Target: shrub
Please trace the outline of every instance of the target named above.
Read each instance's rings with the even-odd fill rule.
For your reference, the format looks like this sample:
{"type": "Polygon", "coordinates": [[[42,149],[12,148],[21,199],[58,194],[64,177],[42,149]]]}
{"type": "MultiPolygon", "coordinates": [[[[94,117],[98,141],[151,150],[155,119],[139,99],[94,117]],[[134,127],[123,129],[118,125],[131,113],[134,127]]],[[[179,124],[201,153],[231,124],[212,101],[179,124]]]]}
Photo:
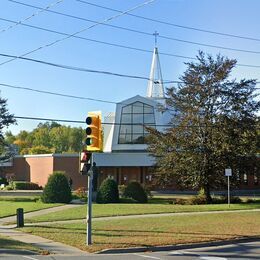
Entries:
{"type": "Polygon", "coordinates": [[[126,188],[124,195],[126,197],[128,197],[134,199],[136,202],[141,203],[146,203],[148,202],[148,198],[146,193],[144,189],[141,185],[140,183],[136,182],[130,182],[126,188]]]}
{"type": "Polygon", "coordinates": [[[8,187],[10,187],[10,189],[15,190],[39,190],[40,188],[38,184],[32,182],[20,181],[14,181],[10,182],[10,183],[8,187]]]}
{"type": "Polygon", "coordinates": [[[169,204],[184,205],[188,204],[190,202],[186,199],[180,198],[177,198],[173,199],[173,200],[169,202],[169,204]]]}
{"type": "Polygon", "coordinates": [[[119,196],[122,197],[123,197],[125,192],[126,186],[127,185],[118,185],[119,192],[119,196]]]}
{"type": "Polygon", "coordinates": [[[1,184],[8,185],[8,182],[6,178],[4,177],[0,177],[0,186],[1,184]]]}
{"type": "MultiPolygon", "coordinates": [[[[228,202],[228,199],[226,195],[222,195],[224,196],[217,197],[213,199],[213,203],[218,204],[224,204],[228,202]]],[[[235,196],[231,196],[230,199],[230,203],[241,203],[242,201],[239,197],[235,196]]]]}
{"type": "Polygon", "coordinates": [[[114,180],[110,179],[105,179],[100,186],[99,191],[98,189],[96,201],[98,203],[118,203],[119,201],[119,195],[118,186],[116,182],[114,180]]]}
{"type": "Polygon", "coordinates": [[[87,194],[86,189],[85,187],[80,187],[75,191],[75,195],[78,197],[76,198],[85,199],[87,198],[87,194]]]}
{"type": "Polygon", "coordinates": [[[71,201],[72,197],[71,191],[67,177],[65,176],[63,172],[60,172],[56,171],[58,172],[53,172],[53,174],[49,176],[48,181],[43,191],[43,193],[41,198],[43,202],[48,203],[68,203],[71,201]]]}
{"type": "Polygon", "coordinates": [[[152,186],[150,185],[146,185],[145,184],[144,189],[146,193],[148,198],[152,199],[153,197],[152,192],[151,194],[152,188],[152,186]]]}

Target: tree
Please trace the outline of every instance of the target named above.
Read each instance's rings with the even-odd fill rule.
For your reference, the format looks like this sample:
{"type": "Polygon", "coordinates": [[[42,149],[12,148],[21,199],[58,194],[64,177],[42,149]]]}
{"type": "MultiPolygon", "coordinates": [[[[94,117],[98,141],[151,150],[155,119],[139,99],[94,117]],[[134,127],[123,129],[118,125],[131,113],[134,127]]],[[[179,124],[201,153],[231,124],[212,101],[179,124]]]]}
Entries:
{"type": "Polygon", "coordinates": [[[82,148],[82,143],[85,136],[84,130],[80,127],[76,127],[64,126],[59,124],[55,122],[40,123],[33,131],[29,132],[22,130],[18,135],[14,136],[10,131],[6,133],[6,141],[11,144],[14,144],[19,147],[20,154],[29,154],[52,153],[59,153],[70,152],[68,153],[80,152],[82,148]]]}
{"type": "Polygon", "coordinates": [[[255,98],[255,80],[248,80],[244,79],[239,82],[228,79],[237,61],[218,55],[215,60],[209,55],[199,52],[196,62],[187,63],[187,69],[180,79],[183,83],[176,88],[167,88],[167,102],[169,110],[173,115],[168,129],[164,132],[159,132],[153,129],[149,130],[151,134],[148,149],[157,159],[157,171],[158,181],[162,184],[171,184],[174,178],[180,186],[204,190],[208,202],[211,201],[210,190],[222,187],[225,182],[224,169],[228,167],[232,168],[234,172],[239,172],[241,165],[251,164],[247,162],[260,163],[256,158],[257,148],[257,126],[258,120],[257,113],[260,105],[255,98]]]}
{"type": "Polygon", "coordinates": [[[13,154],[13,150],[5,140],[3,132],[3,129],[16,122],[13,115],[8,112],[7,105],[7,100],[0,97],[0,154],[1,152],[0,158],[0,162],[3,162],[9,159],[13,154]]]}

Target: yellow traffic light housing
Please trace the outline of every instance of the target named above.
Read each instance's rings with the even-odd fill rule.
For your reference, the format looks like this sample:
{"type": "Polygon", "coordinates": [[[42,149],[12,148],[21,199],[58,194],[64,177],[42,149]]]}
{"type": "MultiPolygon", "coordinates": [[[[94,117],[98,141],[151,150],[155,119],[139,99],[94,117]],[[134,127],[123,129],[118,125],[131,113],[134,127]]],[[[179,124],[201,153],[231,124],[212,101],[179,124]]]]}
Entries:
{"type": "Polygon", "coordinates": [[[87,150],[90,151],[98,151],[102,150],[102,146],[101,127],[101,113],[96,113],[92,112],[94,113],[88,113],[88,117],[86,119],[86,123],[88,126],[86,129],[86,133],[87,137],[85,143],[87,146],[87,150]]]}

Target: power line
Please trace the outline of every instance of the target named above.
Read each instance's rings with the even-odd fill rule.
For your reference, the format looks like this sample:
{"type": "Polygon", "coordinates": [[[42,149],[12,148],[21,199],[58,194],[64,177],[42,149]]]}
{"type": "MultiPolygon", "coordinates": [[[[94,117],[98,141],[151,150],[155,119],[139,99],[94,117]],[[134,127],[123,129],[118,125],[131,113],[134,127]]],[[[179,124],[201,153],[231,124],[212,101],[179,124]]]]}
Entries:
{"type": "MultiPolygon", "coordinates": [[[[84,37],[78,36],[71,36],[74,38],[89,41],[93,42],[107,45],[115,47],[123,48],[138,51],[148,53],[153,53],[153,51],[151,50],[144,49],[131,46],[128,46],[114,43],[92,39],[84,37]]],[[[40,30],[44,31],[61,35],[66,36],[70,35],[67,33],[41,27],[23,23],[20,24],[22,25],[31,28],[40,30]]],[[[187,59],[191,59],[196,60],[196,58],[192,57],[174,54],[162,52],[160,52],[160,55],[169,56],[187,59]]],[[[1,18],[0,16],[0,20],[12,23],[16,23],[17,22],[9,19],[1,18]]],[[[252,66],[256,66],[254,65],[249,65],[252,66]]]]}
{"type": "MultiPolygon", "coordinates": [[[[133,123],[115,123],[102,122],[102,125],[119,125],[117,126],[126,125],[135,125],[151,127],[169,127],[167,128],[173,127],[192,128],[215,127],[220,127],[218,126],[197,126],[193,125],[193,126],[190,125],[182,126],[174,124],[151,124],[133,123]]],[[[86,124],[86,122],[84,121],[78,120],[60,119],[46,118],[34,117],[18,116],[14,116],[15,119],[34,120],[41,121],[60,122],[71,123],[75,123],[86,124]]],[[[248,126],[248,123],[245,125],[248,126]]],[[[255,127],[259,128],[258,126],[255,127]]]]}
{"type": "MultiPolygon", "coordinates": [[[[119,44],[93,39],[88,38],[79,36],[71,36],[74,38],[82,40],[89,41],[102,44],[111,46],[116,47],[132,50],[147,53],[153,53],[153,51],[136,47],[119,44]]],[[[69,34],[62,32],[37,26],[32,25],[23,23],[19,23],[22,25],[31,28],[44,31],[61,35],[66,36],[70,35],[69,34]]],[[[185,59],[196,60],[196,58],[194,57],[180,55],[169,53],[164,52],[160,52],[160,55],[172,57],[182,58],[185,59]]],[[[260,68],[260,65],[256,65],[244,64],[237,63],[236,65],[238,66],[256,68],[260,68]]],[[[0,16],[0,20],[12,23],[16,23],[18,22],[9,19],[1,18],[0,16]]]]}
{"type": "MultiPolygon", "coordinates": [[[[4,29],[0,30],[0,33],[2,33],[9,30],[10,29],[14,28],[15,26],[19,25],[23,22],[28,20],[36,16],[45,11],[46,11],[52,7],[62,2],[64,0],[57,0],[59,1],[55,1],[55,2],[50,4],[44,8],[43,8],[40,10],[25,18],[17,22],[13,25],[9,26],[4,29]]],[[[13,1],[9,0],[7,0],[11,2],[13,1]]]]}
{"type": "MultiPolygon", "coordinates": [[[[129,13],[126,15],[130,16],[158,23],[175,27],[191,30],[207,33],[214,34],[218,35],[231,37],[236,38],[248,40],[260,42],[260,39],[258,38],[249,37],[245,36],[237,35],[226,33],[209,30],[198,28],[176,24],[160,20],[142,16],[129,13]]],[[[99,5],[85,1],[81,0],[75,0],[77,1],[86,4],[94,6],[100,8],[116,12],[122,12],[119,10],[115,9],[104,6],[99,5]]]]}
{"type": "MultiPolygon", "coordinates": [[[[256,54],[260,54],[260,52],[251,50],[241,49],[231,48],[223,46],[214,45],[197,42],[191,41],[175,38],[168,36],[159,35],[158,37],[162,38],[162,39],[174,41],[181,42],[194,45],[206,47],[221,49],[247,53],[256,54]]],[[[131,32],[154,37],[153,33],[151,33],[134,29],[104,23],[99,23],[99,24],[122,30],[129,31],[131,32]]],[[[49,10],[47,11],[53,13],[60,15],[76,19],[83,20],[88,22],[97,23],[97,21],[91,20],[84,18],[55,11],[49,10]]],[[[40,9],[42,8],[32,5],[25,4],[14,0],[9,0],[12,2],[21,4],[30,7],[40,9]]],[[[254,67],[254,64],[250,66],[254,67]]],[[[243,65],[246,66],[248,65],[243,65]]]]}
{"type": "Polygon", "coordinates": [[[112,16],[101,21],[99,21],[88,27],[69,35],[62,38],[56,40],[45,45],[43,45],[35,49],[25,53],[17,57],[6,61],[0,64],[1,65],[2,65],[17,59],[19,57],[23,57],[42,49],[48,47],[52,46],[60,42],[70,38],[76,35],[86,31],[97,26],[111,21],[112,20],[124,15],[128,13],[151,3],[155,1],[156,0],[148,0],[143,3],[136,6],[125,11],[120,13],[120,14],[112,16]]]}
{"type": "MultiPolygon", "coordinates": [[[[77,71],[91,73],[95,73],[107,75],[120,77],[127,78],[137,79],[144,80],[151,80],[147,77],[146,77],[134,75],[123,74],[106,71],[96,70],[79,67],[72,66],[59,64],[54,63],[41,60],[34,59],[30,58],[26,58],[24,57],[0,53],[0,56],[15,59],[19,59],[37,63],[46,65],[60,68],[64,69],[77,71]]],[[[164,83],[168,84],[171,83],[182,83],[179,81],[165,81],[164,83]]]]}
{"type": "Polygon", "coordinates": [[[0,86],[16,89],[25,90],[40,93],[53,95],[58,96],[70,98],[85,100],[101,102],[106,103],[117,104],[117,102],[110,101],[98,99],[86,97],[82,97],[78,96],[65,94],[54,92],[47,91],[43,90],[41,90],[25,87],[16,86],[8,84],[0,83],[0,86]]]}
{"type": "MultiPolygon", "coordinates": [[[[93,98],[87,97],[78,96],[66,94],[56,92],[52,92],[48,91],[35,89],[26,87],[16,86],[8,84],[2,83],[0,83],[0,86],[9,88],[23,90],[30,91],[38,93],[48,94],[50,95],[59,96],[63,97],[76,99],[93,101],[98,102],[113,104],[116,104],[129,105],[128,103],[111,101],[100,99],[93,98]]],[[[143,106],[135,105],[133,106],[137,107],[141,107],[143,106]]],[[[260,88],[255,88],[255,90],[259,90],[260,88]]],[[[260,83],[260,82],[255,82],[258,84],[260,83]]]]}

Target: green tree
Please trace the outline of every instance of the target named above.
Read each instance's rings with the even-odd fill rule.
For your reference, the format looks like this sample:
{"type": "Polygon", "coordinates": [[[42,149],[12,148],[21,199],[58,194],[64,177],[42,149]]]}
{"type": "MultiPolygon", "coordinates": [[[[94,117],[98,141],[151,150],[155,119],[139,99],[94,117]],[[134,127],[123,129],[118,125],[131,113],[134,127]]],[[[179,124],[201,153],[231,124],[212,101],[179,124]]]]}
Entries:
{"type": "Polygon", "coordinates": [[[169,110],[173,115],[168,129],[164,132],[159,132],[150,128],[151,137],[148,150],[157,158],[157,171],[158,179],[161,184],[170,184],[175,180],[181,187],[203,189],[207,198],[207,202],[211,201],[210,190],[222,187],[225,182],[224,169],[228,167],[232,168],[234,172],[239,172],[241,165],[260,162],[256,159],[257,145],[257,125],[258,119],[257,114],[260,104],[255,98],[255,80],[248,80],[244,79],[239,82],[228,78],[237,61],[217,55],[216,59],[199,51],[196,62],[187,63],[187,69],[180,79],[183,83],[176,88],[167,88],[167,102],[169,110]]]}
{"type": "Polygon", "coordinates": [[[19,148],[20,154],[26,154],[55,153],[72,153],[81,151],[82,147],[82,142],[84,138],[85,134],[82,128],[80,126],[79,128],[67,126],[63,126],[55,122],[47,122],[38,124],[37,128],[30,132],[22,130],[18,135],[14,136],[11,132],[6,132],[6,140],[10,143],[17,145],[19,148]]]}
{"type": "Polygon", "coordinates": [[[10,125],[15,123],[16,121],[14,118],[14,116],[8,112],[7,105],[7,100],[0,97],[0,162],[6,161],[7,160],[11,157],[13,153],[12,149],[8,143],[5,140],[3,131],[5,127],[7,127],[10,125]]]}

